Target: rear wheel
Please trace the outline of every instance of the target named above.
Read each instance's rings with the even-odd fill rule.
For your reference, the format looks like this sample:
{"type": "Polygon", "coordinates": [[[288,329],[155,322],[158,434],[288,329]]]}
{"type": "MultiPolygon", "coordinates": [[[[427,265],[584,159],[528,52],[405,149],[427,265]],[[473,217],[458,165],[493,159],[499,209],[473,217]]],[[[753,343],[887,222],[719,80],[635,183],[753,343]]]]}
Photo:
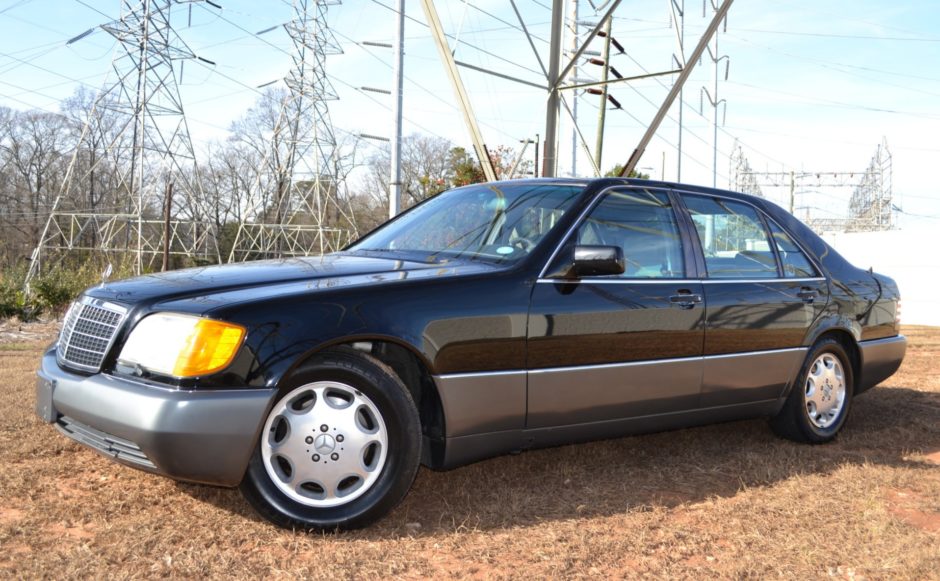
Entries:
{"type": "Polygon", "coordinates": [[[351,529],[367,525],[388,513],[406,494],[414,478],[420,458],[420,422],[411,394],[391,369],[369,355],[343,348],[325,354],[284,382],[278,398],[267,417],[241,487],[242,494],[262,516],[283,527],[319,530],[351,529]]]}
{"type": "Polygon", "coordinates": [[[831,441],[843,426],[848,415],[854,390],[854,379],[848,354],[841,343],[831,338],[824,338],[817,342],[809,352],[799,375],[783,408],[771,421],[772,428],[778,435],[798,442],[819,443],[831,441]]]}

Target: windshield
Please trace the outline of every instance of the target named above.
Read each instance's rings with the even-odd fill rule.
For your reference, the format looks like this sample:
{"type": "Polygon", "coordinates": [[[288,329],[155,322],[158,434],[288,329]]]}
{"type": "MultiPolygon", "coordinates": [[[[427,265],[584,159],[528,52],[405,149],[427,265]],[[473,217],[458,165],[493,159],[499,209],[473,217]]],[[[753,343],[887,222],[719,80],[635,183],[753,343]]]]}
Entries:
{"type": "Polygon", "coordinates": [[[400,218],[382,227],[350,247],[350,251],[391,253],[406,255],[408,259],[439,262],[454,258],[466,258],[510,262],[518,261],[532,251],[551,230],[583,190],[583,186],[571,185],[519,183],[505,185],[493,184],[477,185],[444,192],[411,210],[400,218]]]}

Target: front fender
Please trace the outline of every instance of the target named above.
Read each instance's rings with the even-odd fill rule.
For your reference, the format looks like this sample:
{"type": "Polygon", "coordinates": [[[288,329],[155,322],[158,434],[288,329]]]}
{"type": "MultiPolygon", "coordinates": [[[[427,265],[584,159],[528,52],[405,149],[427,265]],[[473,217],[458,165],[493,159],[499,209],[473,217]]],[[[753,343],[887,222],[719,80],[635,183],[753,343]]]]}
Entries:
{"type": "Polygon", "coordinates": [[[233,385],[272,387],[310,356],[333,345],[365,341],[382,341],[398,345],[414,354],[433,375],[523,369],[525,365],[526,321],[531,284],[522,277],[503,274],[484,277],[468,277],[354,288],[349,287],[289,294],[241,295],[237,297],[214,296],[217,306],[209,312],[210,316],[243,325],[249,330],[240,357],[227,373],[207,380],[205,388],[233,385]]]}

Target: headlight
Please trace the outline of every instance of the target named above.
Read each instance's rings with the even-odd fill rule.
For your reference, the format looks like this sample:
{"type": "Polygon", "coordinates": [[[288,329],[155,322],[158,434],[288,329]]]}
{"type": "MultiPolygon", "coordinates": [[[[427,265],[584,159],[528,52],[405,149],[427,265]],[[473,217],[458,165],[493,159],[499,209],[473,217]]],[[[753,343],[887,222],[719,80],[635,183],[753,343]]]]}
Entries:
{"type": "Polygon", "coordinates": [[[243,327],[229,323],[186,315],[166,313],[148,315],[136,325],[118,357],[121,363],[139,366],[145,370],[177,377],[191,377],[205,375],[221,370],[230,364],[242,342],[246,332],[243,327]]]}

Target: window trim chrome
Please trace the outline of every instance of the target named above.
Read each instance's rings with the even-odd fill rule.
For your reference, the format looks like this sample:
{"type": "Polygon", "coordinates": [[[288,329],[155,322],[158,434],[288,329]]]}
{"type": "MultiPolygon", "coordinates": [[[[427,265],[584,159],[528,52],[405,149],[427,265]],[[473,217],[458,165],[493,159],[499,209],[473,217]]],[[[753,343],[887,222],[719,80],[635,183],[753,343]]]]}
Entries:
{"type": "Polygon", "coordinates": [[[536,283],[545,284],[576,284],[580,283],[587,284],[673,284],[677,285],[688,284],[711,284],[776,283],[787,282],[791,283],[810,282],[823,282],[828,280],[824,277],[798,278],[784,278],[776,277],[772,278],[738,279],[732,278],[695,279],[683,278],[661,278],[633,279],[625,278],[615,279],[589,278],[567,279],[543,278],[536,279],[536,283]]]}
{"type": "MultiPolygon", "coordinates": [[[[668,283],[689,284],[696,283],[709,284],[732,283],[786,282],[811,282],[828,281],[824,271],[811,253],[807,252],[803,244],[792,233],[766,212],[749,201],[717,193],[707,193],[693,191],[679,187],[661,186],[650,187],[633,184],[616,184],[599,191],[591,202],[579,215],[569,228],[540,271],[536,283],[566,283],[585,282],[607,284],[659,284],[668,283]],[[672,193],[678,196],[687,195],[718,198],[734,202],[742,203],[750,207],[762,217],[776,226],[789,237],[811,264],[820,276],[792,278],[783,277],[765,278],[713,278],[706,276],[699,279],[671,279],[667,278],[657,279],[628,278],[604,279],[587,277],[574,279],[550,278],[545,276],[547,271],[571,236],[587,216],[612,189],[653,189],[672,193]]],[[[673,212],[689,212],[684,206],[680,208],[671,203],[673,212]]],[[[764,226],[765,234],[773,236],[768,227],[764,226]]],[[[783,269],[782,263],[775,253],[775,259],[783,269]]],[[[689,265],[684,265],[686,273],[689,269],[689,265]]],[[[681,230],[684,226],[677,224],[681,230]]]]}

